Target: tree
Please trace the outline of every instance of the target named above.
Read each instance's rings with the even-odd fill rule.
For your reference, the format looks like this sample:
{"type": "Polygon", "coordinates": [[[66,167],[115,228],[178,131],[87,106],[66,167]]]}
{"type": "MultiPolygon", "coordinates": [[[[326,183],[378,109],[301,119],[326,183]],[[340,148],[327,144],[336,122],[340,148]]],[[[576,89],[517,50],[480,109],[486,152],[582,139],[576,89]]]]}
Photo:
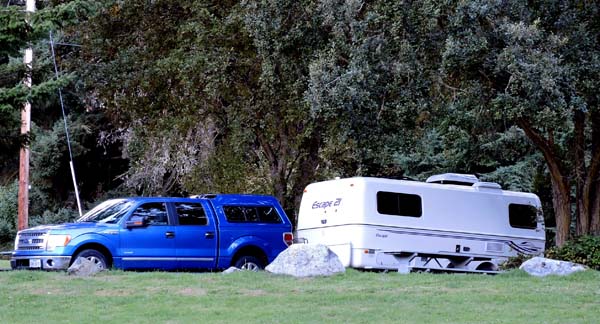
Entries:
{"type": "Polygon", "coordinates": [[[599,155],[596,145],[598,100],[592,86],[598,79],[598,7],[594,2],[568,3],[550,1],[531,4],[516,1],[439,3],[433,1],[392,3],[352,1],[344,2],[322,2],[323,13],[333,35],[331,45],[311,66],[310,98],[314,112],[323,116],[337,131],[325,140],[340,136],[358,154],[351,154],[362,167],[346,168],[367,174],[376,174],[377,162],[394,163],[406,173],[425,175],[441,171],[481,173],[490,180],[503,174],[510,188],[530,190],[538,173],[540,159],[544,159],[552,183],[554,210],[557,227],[557,244],[562,245],[569,236],[573,201],[576,209],[576,234],[597,233],[599,155]],[[508,180],[516,174],[530,178],[525,182],[508,180]],[[403,136],[392,131],[402,129],[403,136]],[[571,199],[572,189],[577,195],[571,199]]]}
{"type": "Polygon", "coordinates": [[[64,44],[54,44],[59,73],[56,79],[49,39],[49,31],[54,31],[54,40],[77,43],[77,33],[68,34],[60,30],[79,24],[94,10],[94,1],[75,0],[71,1],[37,1],[37,10],[31,17],[29,24],[25,22],[24,3],[17,1],[7,2],[13,4],[0,11],[0,86],[0,165],[0,183],[13,183],[18,171],[18,149],[26,142],[31,147],[30,210],[32,222],[36,222],[42,214],[66,206],[75,207],[65,132],[58,95],[58,88],[62,88],[67,111],[71,115],[68,121],[75,160],[83,197],[94,199],[98,192],[115,186],[114,182],[120,161],[106,154],[112,147],[108,145],[98,147],[95,132],[103,130],[106,123],[97,113],[86,112],[77,95],[77,80],[74,73],[62,70],[69,67],[69,59],[78,54],[78,47],[64,44]],[[30,91],[21,84],[26,69],[22,62],[22,51],[25,46],[32,46],[34,51],[33,72],[33,85],[30,91]],[[32,132],[26,136],[20,136],[20,112],[25,100],[32,102],[32,132]]]}
{"type": "Polygon", "coordinates": [[[110,135],[121,140],[130,163],[126,184],[144,194],[183,194],[187,192],[266,191],[277,196],[289,211],[296,206],[302,190],[308,182],[335,175],[423,176],[442,171],[481,173],[483,178],[501,181],[508,189],[531,190],[545,174],[544,163],[551,183],[559,246],[569,237],[572,205],[576,210],[576,234],[597,233],[600,221],[600,189],[597,179],[600,171],[598,99],[594,86],[598,81],[598,4],[587,2],[542,1],[534,3],[510,0],[457,2],[421,1],[288,1],[194,1],[133,1],[102,1],[102,10],[80,29],[84,40],[83,65],[90,107],[107,113],[117,128],[110,135]]]}
{"type": "Polygon", "coordinates": [[[31,29],[25,20],[25,16],[17,7],[11,6],[6,6],[0,13],[0,152],[2,158],[0,160],[0,174],[6,174],[11,167],[14,167],[15,156],[18,156],[18,149],[27,139],[20,136],[20,108],[26,99],[27,93],[21,81],[24,74],[24,67],[21,60],[17,59],[21,50],[27,43],[31,29]]]}
{"type": "Polygon", "coordinates": [[[320,136],[319,125],[311,115],[304,98],[308,75],[308,60],[320,43],[318,24],[311,12],[315,4],[295,1],[223,2],[202,1],[191,3],[168,1],[130,1],[125,3],[110,3],[86,28],[87,38],[86,51],[87,83],[94,86],[98,100],[112,117],[128,130],[127,152],[133,164],[128,175],[129,184],[145,193],[170,193],[241,190],[252,192],[266,187],[291,211],[303,189],[314,177],[319,159],[320,136]],[[215,176],[230,173],[244,175],[236,179],[215,176]],[[217,164],[236,169],[218,171],[217,164]]]}
{"type": "Polygon", "coordinates": [[[242,1],[239,15],[244,21],[243,26],[254,48],[247,61],[256,68],[254,78],[237,79],[243,86],[234,114],[242,118],[242,124],[251,127],[253,135],[267,164],[275,196],[283,202],[288,211],[294,210],[298,205],[303,189],[315,178],[320,160],[319,151],[322,140],[323,125],[321,119],[311,114],[304,97],[309,77],[309,63],[313,56],[325,43],[318,16],[314,15],[318,6],[312,1],[282,0],[284,1],[242,1]]]}
{"type": "Polygon", "coordinates": [[[427,66],[431,61],[433,52],[426,49],[418,52],[420,33],[428,34],[428,25],[419,30],[411,25],[422,8],[405,3],[349,1],[325,1],[320,3],[319,10],[324,26],[330,32],[329,43],[310,64],[311,77],[307,95],[313,114],[325,120],[326,147],[327,159],[332,165],[332,172],[341,175],[401,176],[401,171],[397,170],[397,159],[414,145],[413,140],[427,123],[432,107],[428,92],[432,84],[427,66]]]}
{"type": "Polygon", "coordinates": [[[569,238],[571,225],[571,208],[575,204],[576,234],[598,233],[599,204],[598,175],[600,167],[600,153],[596,146],[598,129],[598,97],[590,86],[598,81],[598,9],[598,4],[588,2],[574,3],[548,1],[532,5],[519,2],[502,1],[491,5],[486,2],[475,2],[457,5],[450,14],[451,25],[443,54],[444,78],[449,85],[461,91],[467,91],[474,84],[481,86],[481,96],[485,99],[482,108],[487,110],[490,118],[519,127],[544,158],[552,183],[552,193],[557,229],[556,243],[560,246],[569,238]],[[570,196],[573,188],[576,197],[570,196]]]}
{"type": "MultiPolygon", "coordinates": [[[[530,25],[516,24],[507,26],[510,34],[509,46],[501,55],[501,66],[511,74],[505,93],[498,98],[498,103],[511,107],[510,114],[544,156],[552,179],[553,198],[557,219],[557,244],[562,245],[568,237],[571,219],[571,188],[575,187],[576,223],[576,235],[593,233],[600,234],[600,195],[598,178],[600,171],[600,151],[595,143],[599,140],[598,134],[599,118],[597,93],[590,91],[589,82],[599,81],[600,62],[597,50],[599,49],[594,30],[581,30],[581,27],[565,26],[559,30],[543,31],[538,21],[530,25]],[[524,42],[522,37],[529,37],[532,41],[524,42]],[[585,67],[580,66],[585,59],[585,67]]],[[[567,19],[573,14],[584,20],[587,13],[567,10],[567,15],[560,18],[567,19]]],[[[576,20],[578,25],[583,21],[576,20]]]]}

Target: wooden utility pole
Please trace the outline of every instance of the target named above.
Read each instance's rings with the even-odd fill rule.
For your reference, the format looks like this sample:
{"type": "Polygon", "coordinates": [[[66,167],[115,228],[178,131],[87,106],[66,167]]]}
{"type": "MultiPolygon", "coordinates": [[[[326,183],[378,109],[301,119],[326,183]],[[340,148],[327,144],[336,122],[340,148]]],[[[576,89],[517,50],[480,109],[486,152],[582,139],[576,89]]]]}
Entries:
{"type": "MultiPolygon", "coordinates": [[[[19,180],[18,203],[18,231],[28,227],[29,195],[29,166],[30,154],[29,145],[28,143],[20,149],[19,180]]],[[[21,135],[28,135],[31,128],[31,105],[29,101],[25,101],[21,116],[21,135]]],[[[24,63],[26,66],[26,75],[24,81],[25,86],[31,89],[32,85],[32,71],[33,51],[31,45],[25,50],[24,63]]],[[[26,19],[27,23],[30,23],[31,16],[35,11],[35,0],[26,0],[26,19]]]]}

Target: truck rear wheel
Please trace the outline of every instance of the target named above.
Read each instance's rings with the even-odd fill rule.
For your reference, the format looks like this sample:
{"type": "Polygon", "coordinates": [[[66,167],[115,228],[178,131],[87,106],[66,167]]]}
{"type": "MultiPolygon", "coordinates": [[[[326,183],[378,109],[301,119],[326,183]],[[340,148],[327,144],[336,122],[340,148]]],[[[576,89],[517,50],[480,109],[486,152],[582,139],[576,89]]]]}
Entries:
{"type": "Polygon", "coordinates": [[[96,250],[92,249],[87,249],[82,251],[77,254],[73,261],[77,260],[77,258],[81,257],[91,261],[100,269],[102,270],[107,269],[107,264],[106,257],[100,252],[96,250]]]}
{"type": "Polygon", "coordinates": [[[242,270],[257,272],[258,271],[264,269],[264,265],[262,261],[259,259],[253,256],[243,256],[239,258],[238,258],[234,264],[234,267],[238,268],[242,270]]]}

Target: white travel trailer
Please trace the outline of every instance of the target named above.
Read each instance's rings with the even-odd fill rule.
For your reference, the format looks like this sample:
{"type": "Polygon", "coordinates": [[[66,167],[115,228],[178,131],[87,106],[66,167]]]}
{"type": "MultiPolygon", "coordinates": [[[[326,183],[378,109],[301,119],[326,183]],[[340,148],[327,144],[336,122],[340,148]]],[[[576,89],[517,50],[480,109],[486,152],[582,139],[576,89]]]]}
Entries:
{"type": "Polygon", "coordinates": [[[523,255],[539,255],[543,253],[545,244],[545,232],[539,197],[533,194],[502,190],[498,183],[480,182],[476,176],[450,173],[431,177],[424,182],[363,177],[339,179],[309,184],[304,191],[299,212],[296,237],[304,242],[324,244],[336,253],[345,266],[366,269],[396,270],[407,273],[412,270],[478,272],[495,273],[498,269],[498,264],[512,256],[523,255]]]}

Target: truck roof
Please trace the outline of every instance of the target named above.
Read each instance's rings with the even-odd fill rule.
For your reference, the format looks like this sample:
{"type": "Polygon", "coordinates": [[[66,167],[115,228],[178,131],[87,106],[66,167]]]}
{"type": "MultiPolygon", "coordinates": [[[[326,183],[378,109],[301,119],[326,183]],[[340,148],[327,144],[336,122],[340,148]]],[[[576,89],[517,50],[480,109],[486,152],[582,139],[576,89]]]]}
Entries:
{"type": "Polygon", "coordinates": [[[218,203],[221,203],[225,201],[233,203],[246,203],[250,202],[261,203],[271,203],[276,200],[273,196],[253,194],[204,194],[200,195],[195,195],[188,197],[159,197],[161,196],[145,197],[141,196],[135,197],[130,197],[114,198],[117,199],[121,199],[139,201],[146,201],[150,202],[159,200],[168,202],[173,201],[188,201],[207,200],[214,201],[218,203]]]}

